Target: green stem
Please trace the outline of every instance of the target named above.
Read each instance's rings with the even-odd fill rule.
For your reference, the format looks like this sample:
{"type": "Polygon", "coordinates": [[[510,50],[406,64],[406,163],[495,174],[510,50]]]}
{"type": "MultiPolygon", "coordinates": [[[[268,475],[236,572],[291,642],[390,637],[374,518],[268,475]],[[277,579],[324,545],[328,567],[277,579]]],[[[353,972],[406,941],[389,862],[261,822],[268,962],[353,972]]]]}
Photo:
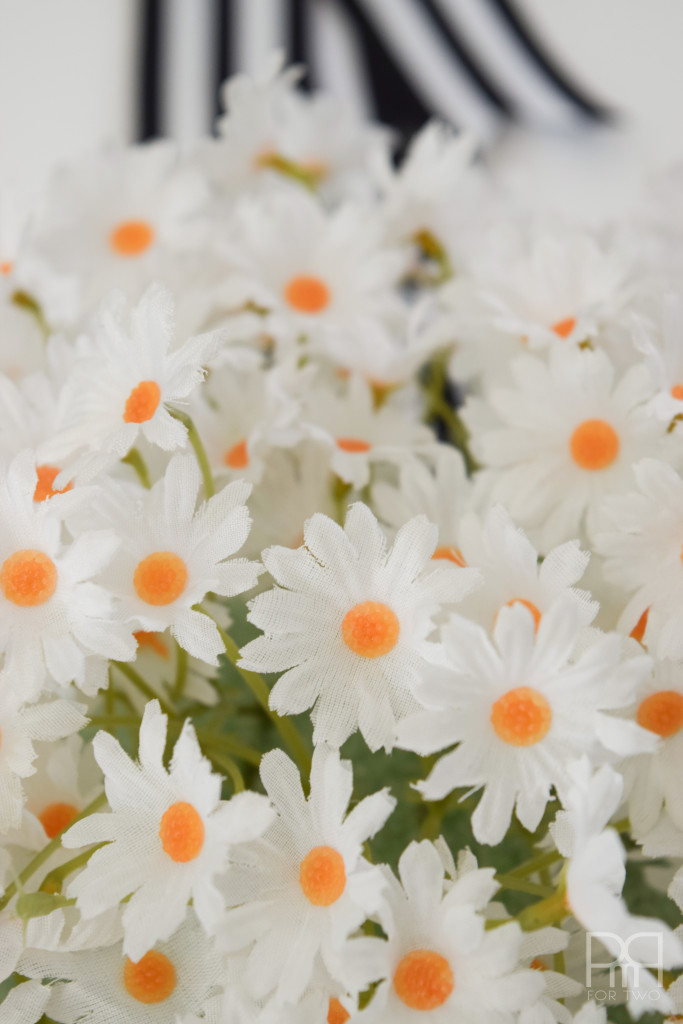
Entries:
{"type": "Polygon", "coordinates": [[[209,460],[207,454],[192,418],[186,413],[175,408],[167,407],[169,414],[184,425],[187,429],[189,441],[193,449],[201,472],[204,485],[205,497],[210,499],[215,493],[215,486],[209,460]]]}
{"type": "Polygon", "coordinates": [[[130,466],[136,473],[141,484],[147,489],[151,488],[151,480],[148,467],[141,453],[136,448],[132,448],[120,461],[125,464],[130,466]]]}
{"type": "Polygon", "coordinates": [[[259,161],[259,166],[274,170],[281,174],[294,180],[313,192],[317,190],[319,175],[300,164],[277,153],[263,155],[259,161]]]}
{"type": "Polygon", "coordinates": [[[175,680],[171,692],[171,696],[173,700],[177,700],[182,696],[187,677],[188,665],[188,652],[177,644],[177,656],[175,680]]]}
{"type": "Polygon", "coordinates": [[[243,776],[238,766],[234,760],[226,754],[214,751],[208,755],[212,763],[224,771],[230,778],[233,784],[235,793],[244,791],[246,787],[243,776]]]}
{"type": "Polygon", "coordinates": [[[30,313],[35,319],[46,341],[51,332],[48,324],[46,320],[41,306],[35,298],[27,292],[21,290],[17,290],[11,295],[11,300],[14,304],[30,313]]]}
{"type": "Polygon", "coordinates": [[[197,737],[201,747],[216,750],[220,753],[223,751],[240,759],[251,765],[259,767],[261,754],[234,736],[226,734],[210,734],[197,729],[197,737]]]}
{"type": "Polygon", "coordinates": [[[544,898],[549,898],[554,892],[554,888],[531,882],[526,879],[516,877],[511,874],[501,874],[496,876],[496,880],[502,888],[511,891],[517,891],[533,895],[544,898]]]}
{"type": "Polygon", "coordinates": [[[106,803],[106,794],[102,793],[96,798],[71,822],[46,845],[26,866],[19,875],[16,881],[10,884],[0,902],[0,912],[6,907],[19,889],[23,889],[24,885],[32,876],[49,858],[55,852],[61,848],[62,832],[76,822],[95,812],[106,803]]]}
{"type": "Polygon", "coordinates": [[[527,877],[545,868],[555,864],[562,859],[562,855],[556,850],[551,850],[530,859],[507,873],[508,876],[518,877],[527,877]]]}
{"type": "Polygon", "coordinates": [[[140,674],[127,663],[115,661],[111,663],[149,700],[157,700],[165,714],[171,717],[179,717],[179,712],[171,702],[159,696],[140,675],[140,674]]]}
{"type": "Polygon", "coordinates": [[[264,679],[259,674],[246,670],[237,664],[240,655],[239,650],[233,639],[217,624],[216,625],[224,645],[226,655],[248,686],[252,694],[271,720],[288,748],[301,768],[306,774],[310,773],[311,761],[311,754],[294,724],[289,718],[280,716],[270,708],[269,701],[270,691],[264,679]]]}
{"type": "Polygon", "coordinates": [[[563,885],[551,895],[526,908],[517,915],[516,919],[524,931],[533,931],[546,926],[560,924],[570,913],[566,903],[566,893],[563,885]]]}
{"type": "Polygon", "coordinates": [[[40,891],[55,895],[61,893],[64,880],[76,870],[86,864],[95,852],[108,843],[102,842],[82,852],[64,864],[54,869],[46,875],[39,887],[40,891]]]}

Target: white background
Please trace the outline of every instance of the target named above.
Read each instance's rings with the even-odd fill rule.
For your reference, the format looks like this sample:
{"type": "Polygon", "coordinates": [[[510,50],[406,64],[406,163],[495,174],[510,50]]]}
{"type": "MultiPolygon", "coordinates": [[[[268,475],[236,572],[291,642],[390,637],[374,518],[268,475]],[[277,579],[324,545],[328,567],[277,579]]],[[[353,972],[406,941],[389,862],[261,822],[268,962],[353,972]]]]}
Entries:
{"type": "MultiPolygon", "coordinates": [[[[591,91],[626,113],[625,127],[618,132],[575,139],[537,139],[512,135],[502,142],[497,162],[502,179],[549,202],[582,209],[590,215],[605,208],[615,211],[628,204],[643,174],[683,155],[683,121],[679,112],[683,95],[683,0],[523,0],[523,4],[557,55],[591,91]]],[[[55,165],[107,140],[126,141],[132,139],[136,65],[135,0],[0,0],[0,189],[7,193],[8,187],[22,202],[30,201],[55,165]]]]}

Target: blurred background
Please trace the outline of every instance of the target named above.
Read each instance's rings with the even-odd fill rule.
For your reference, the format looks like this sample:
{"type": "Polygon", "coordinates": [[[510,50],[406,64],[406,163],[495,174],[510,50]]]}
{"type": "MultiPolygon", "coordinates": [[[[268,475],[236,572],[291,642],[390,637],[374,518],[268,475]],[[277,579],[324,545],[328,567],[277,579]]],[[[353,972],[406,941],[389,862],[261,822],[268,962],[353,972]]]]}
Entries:
{"type": "Polygon", "coordinates": [[[28,205],[57,164],[107,142],[125,143],[164,134],[186,143],[212,130],[217,112],[218,83],[238,70],[257,71],[273,48],[284,47],[291,58],[305,61],[311,72],[306,84],[335,91],[368,115],[390,122],[406,137],[433,113],[475,133],[483,143],[485,158],[503,184],[541,203],[592,219],[626,210],[644,177],[683,156],[683,135],[679,110],[683,81],[680,41],[683,37],[683,2],[675,0],[438,0],[0,0],[0,190],[28,205]]]}

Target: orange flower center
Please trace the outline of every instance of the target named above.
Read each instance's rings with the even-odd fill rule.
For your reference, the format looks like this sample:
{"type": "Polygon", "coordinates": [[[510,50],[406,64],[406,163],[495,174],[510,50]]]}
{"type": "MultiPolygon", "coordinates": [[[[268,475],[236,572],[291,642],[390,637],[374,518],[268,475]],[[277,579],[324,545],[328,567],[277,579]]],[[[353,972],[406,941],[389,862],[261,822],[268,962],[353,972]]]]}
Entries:
{"type": "Polygon", "coordinates": [[[126,957],[124,966],[123,977],[124,987],[134,1000],[145,1004],[154,1004],[163,1002],[170,997],[176,986],[176,971],[171,961],[163,954],[154,950],[148,951],[136,964],[126,957]]]}
{"type": "Polygon", "coordinates": [[[159,834],[164,850],[172,860],[178,863],[186,863],[197,858],[203,849],[205,831],[204,824],[199,814],[193,805],[186,802],[176,802],[167,809],[162,816],[159,834]]]}
{"type": "Polygon", "coordinates": [[[361,453],[369,451],[371,447],[370,443],[362,439],[345,437],[337,438],[336,443],[338,448],[349,453],[361,453]]]}
{"type": "Polygon", "coordinates": [[[79,813],[77,808],[70,804],[63,802],[56,802],[46,806],[42,812],[38,815],[38,819],[42,825],[49,839],[53,839],[69,825],[72,823],[79,813]]]}
{"type": "Polygon", "coordinates": [[[344,860],[338,851],[328,846],[320,846],[312,849],[300,863],[299,881],[304,894],[311,904],[318,906],[329,906],[337,901],[343,893],[346,886],[346,876],[344,860]]]}
{"type": "Polygon", "coordinates": [[[323,280],[317,277],[308,275],[300,275],[291,279],[285,287],[284,296],[289,305],[300,312],[308,314],[319,313],[328,306],[331,298],[330,290],[323,280]]]}
{"type": "Polygon", "coordinates": [[[545,971],[549,969],[548,968],[540,958],[534,958],[531,962],[529,966],[533,969],[541,971],[545,971]]]}
{"type": "Polygon", "coordinates": [[[649,606],[642,614],[630,634],[631,638],[632,638],[641,644],[647,627],[649,613],[649,606]]]}
{"type": "Polygon", "coordinates": [[[396,993],[403,1003],[412,1009],[426,1011],[435,1009],[443,1005],[450,996],[454,988],[453,973],[447,960],[440,954],[430,950],[415,950],[403,957],[398,966],[394,975],[393,982],[396,993]]]}
{"type": "Polygon", "coordinates": [[[34,502],[41,502],[58,494],[62,494],[72,489],[72,483],[68,483],[66,487],[62,489],[55,489],[53,485],[56,478],[60,474],[60,469],[49,465],[42,465],[37,467],[37,482],[33,497],[34,502]]]}
{"type": "Polygon", "coordinates": [[[638,709],[637,716],[637,721],[640,726],[664,738],[674,735],[683,727],[683,695],[677,691],[669,690],[663,690],[652,694],[643,700],[638,709]]]}
{"type": "Polygon", "coordinates": [[[521,605],[531,612],[534,620],[534,630],[537,631],[539,626],[542,614],[541,612],[535,604],[523,598],[514,598],[506,602],[506,606],[511,607],[517,604],[521,605]]]}
{"type": "Polygon", "coordinates": [[[112,230],[109,237],[110,247],[117,255],[127,257],[139,256],[149,248],[154,241],[155,233],[151,225],[144,221],[137,220],[123,221],[112,230]]]}
{"type": "Polygon", "coordinates": [[[133,633],[139,648],[148,648],[154,651],[158,656],[167,660],[170,656],[169,651],[167,646],[157,633],[144,631],[137,631],[133,633]]]}
{"type": "Polygon", "coordinates": [[[346,1010],[338,999],[333,997],[329,1001],[327,1020],[327,1024],[345,1024],[350,1018],[350,1013],[346,1010]]]}
{"type": "Polygon", "coordinates": [[[679,400],[683,400],[683,384],[676,384],[671,389],[671,394],[674,399],[679,400]]]}
{"type": "Polygon", "coordinates": [[[576,326],[576,319],[572,317],[568,317],[559,321],[552,325],[551,329],[561,338],[564,339],[570,335],[576,326]]]}
{"type": "Polygon", "coordinates": [[[7,558],[0,569],[0,589],[7,600],[20,607],[31,607],[40,605],[48,601],[56,590],[58,579],[57,569],[53,561],[40,550],[27,549],[16,552],[7,558]]]}
{"type": "Polygon", "coordinates": [[[0,263],[0,274],[5,275],[9,275],[12,271],[13,267],[13,263],[10,261],[4,261],[0,263]]]}
{"type": "Polygon", "coordinates": [[[395,646],[399,638],[400,626],[397,616],[387,605],[379,602],[367,601],[356,605],[346,614],[342,623],[342,634],[344,642],[354,653],[367,658],[377,658],[390,652],[395,646]]]}
{"type": "Polygon", "coordinates": [[[134,586],[139,598],[150,605],[161,606],[171,604],[183,593],[188,579],[188,573],[185,563],[177,554],[167,551],[153,552],[142,560],[136,568],[133,579],[134,586]]]}
{"type": "Polygon", "coordinates": [[[149,421],[154,415],[159,405],[161,397],[161,391],[159,386],[155,381],[147,380],[137,385],[131,392],[127,399],[123,415],[124,423],[141,423],[149,421]]]}
{"type": "Polygon", "coordinates": [[[550,729],[552,721],[552,711],[545,697],[540,692],[525,686],[510,690],[493,704],[490,719],[494,729],[500,739],[513,746],[531,746],[543,739],[550,729]]]}
{"type": "Polygon", "coordinates": [[[433,556],[432,556],[434,560],[448,560],[461,567],[466,567],[466,562],[459,548],[452,546],[443,546],[436,549],[433,556]]]}
{"type": "Polygon", "coordinates": [[[249,456],[246,438],[243,438],[232,446],[226,453],[224,457],[224,462],[227,467],[234,469],[245,469],[249,464],[249,456]]]}
{"type": "Polygon", "coordinates": [[[611,465],[616,459],[619,453],[620,445],[619,436],[611,425],[604,420],[597,419],[583,421],[574,431],[570,440],[570,449],[571,455],[575,462],[580,468],[591,471],[602,470],[611,465]]]}

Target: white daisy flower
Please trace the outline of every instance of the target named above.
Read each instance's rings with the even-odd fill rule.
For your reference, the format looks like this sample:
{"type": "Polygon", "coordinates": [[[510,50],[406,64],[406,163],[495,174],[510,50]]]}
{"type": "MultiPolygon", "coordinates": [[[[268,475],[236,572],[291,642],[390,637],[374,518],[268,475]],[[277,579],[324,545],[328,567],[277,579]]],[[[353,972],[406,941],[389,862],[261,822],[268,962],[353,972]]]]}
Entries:
{"type": "Polygon", "coordinates": [[[486,932],[483,911],[497,887],[491,868],[466,872],[444,893],[444,865],[431,842],[411,843],[398,861],[401,884],[387,871],[388,889],[382,923],[389,939],[385,947],[385,978],[375,992],[367,1012],[371,1024],[416,1024],[427,1017],[436,1024],[488,1024],[492,1019],[508,1024],[516,1020],[518,1012],[536,1001],[545,986],[540,972],[518,967],[522,943],[522,930],[514,922],[486,932]]]}
{"type": "Polygon", "coordinates": [[[646,365],[657,388],[657,393],[652,399],[650,405],[654,414],[668,424],[677,417],[683,415],[683,294],[676,292],[667,292],[661,296],[654,320],[641,316],[633,318],[633,338],[635,346],[642,354],[646,365]]]}
{"type": "Polygon", "coordinates": [[[493,388],[489,400],[501,426],[479,430],[474,403],[466,403],[463,415],[471,429],[473,454],[485,466],[493,468],[492,497],[506,505],[514,520],[531,532],[542,552],[577,535],[585,526],[590,534],[594,528],[597,507],[607,495],[626,490],[632,485],[632,463],[640,458],[667,450],[665,428],[647,414],[643,405],[653,392],[650,378],[643,366],[633,367],[615,386],[613,369],[606,354],[558,346],[550,351],[548,364],[532,356],[520,356],[510,365],[515,388],[493,388]]]}
{"type": "Polygon", "coordinates": [[[683,481],[672,465],[653,459],[645,459],[634,466],[633,473],[637,491],[611,497],[601,506],[601,530],[596,531],[595,547],[605,557],[603,571],[607,580],[631,594],[619,622],[619,628],[645,642],[662,658],[681,658],[683,652],[683,481]]]}
{"type": "Polygon", "coordinates": [[[571,1024],[573,1017],[564,1005],[564,1000],[578,995],[584,992],[584,985],[563,973],[549,967],[547,961],[553,955],[564,951],[567,947],[570,937],[568,933],[557,928],[549,927],[541,927],[524,935],[520,957],[521,964],[542,972],[545,988],[536,1004],[521,1011],[518,1024],[571,1024]]]}
{"type": "Polygon", "coordinates": [[[71,849],[105,841],[107,845],[92,856],[84,870],[70,882],[68,891],[84,918],[92,918],[133,894],[123,910],[124,953],[136,962],[158,941],[169,939],[185,919],[190,898],[204,929],[216,928],[221,916],[221,899],[214,883],[215,876],[226,869],[231,845],[259,837],[273,818],[267,799],[245,791],[226,802],[220,799],[222,778],[212,773],[210,763],[202,756],[192,725],[186,720],[167,772],[162,764],[168,723],[155,700],[147,705],[140,729],[139,763],[132,762],[112,735],[100,731],[93,741],[95,756],[105,776],[105,788],[112,813],[90,815],[73,826],[63,837],[63,845],[71,849]]]}
{"type": "Polygon", "coordinates": [[[80,322],[99,305],[103,295],[120,288],[134,302],[152,281],[164,278],[165,265],[203,237],[195,219],[207,204],[208,186],[197,170],[180,164],[176,145],[168,142],[156,142],[119,151],[110,149],[93,155],[57,173],[27,236],[25,259],[40,264],[41,273],[36,282],[50,322],[55,328],[80,322]],[[58,304],[49,300],[62,281],[71,284],[72,301],[58,304]]]}
{"type": "Polygon", "coordinates": [[[441,657],[440,646],[429,641],[434,617],[442,603],[458,600],[474,585],[477,575],[442,562],[430,566],[437,539],[437,528],[422,518],[414,518],[399,531],[392,549],[387,553],[385,537],[370,510],[359,502],[350,508],[344,529],[325,516],[316,513],[304,527],[304,546],[294,551],[278,546],[263,552],[263,561],[278,586],[256,597],[250,606],[249,620],[266,632],[242,649],[241,666],[260,672],[284,671],[271,693],[271,707],[282,714],[297,714],[313,706],[314,741],[339,746],[358,728],[372,750],[392,747],[395,721],[419,707],[414,693],[425,666],[441,657]]]}
{"type": "Polygon", "coordinates": [[[121,539],[121,548],[105,575],[106,586],[120,599],[123,617],[137,630],[156,633],[170,628],[172,635],[190,655],[214,666],[224,649],[215,622],[194,608],[210,592],[227,597],[252,589],[262,568],[242,558],[228,558],[242,547],[248,535],[251,520],[245,503],[250,491],[250,484],[235,481],[196,508],[201,481],[200,472],[193,457],[180,455],[172,458],[162,479],[141,497],[138,490],[111,489],[101,510],[102,520],[112,526],[121,539]]]}
{"type": "Polygon", "coordinates": [[[327,444],[331,451],[331,468],[340,479],[361,490],[370,480],[372,467],[380,463],[401,463],[410,453],[436,447],[435,437],[429,428],[410,418],[386,401],[377,409],[371,386],[360,375],[352,375],[342,395],[318,384],[304,400],[302,415],[304,428],[308,428],[314,438],[327,444]]]}
{"type": "Polygon", "coordinates": [[[221,243],[234,268],[228,286],[232,307],[251,302],[268,312],[263,323],[266,333],[291,348],[301,337],[325,349],[325,337],[356,336],[368,329],[378,331],[402,322],[404,310],[396,289],[406,260],[401,250],[385,248],[380,224],[365,208],[346,205],[329,214],[305,192],[276,190],[259,200],[244,200],[235,211],[229,242],[221,243]]]}
{"type": "Polygon", "coordinates": [[[458,547],[462,564],[478,568],[482,576],[482,585],[465,598],[459,610],[461,614],[476,621],[491,632],[501,607],[519,605],[530,611],[537,628],[543,614],[561,597],[576,604],[581,623],[587,627],[598,612],[598,605],[587,591],[574,586],[582,577],[588,565],[590,554],[581,550],[578,541],[568,541],[550,550],[544,559],[540,560],[537,551],[524,532],[517,527],[504,507],[497,504],[483,519],[472,513],[464,515],[459,524],[458,547]]]}
{"type": "Polygon", "coordinates": [[[672,1012],[672,1001],[649,972],[638,964],[653,963],[656,952],[660,966],[666,970],[683,965],[683,944],[669,927],[657,919],[631,915],[621,895],[624,882],[626,853],[615,830],[607,826],[622,800],[623,779],[608,765],[602,765],[594,774],[584,758],[567,769],[568,787],[563,800],[565,809],[557,814],[555,823],[549,827],[559,851],[568,860],[565,879],[567,908],[588,932],[600,933],[600,940],[622,966],[622,980],[631,991],[628,1006],[632,1017],[640,1016],[649,1005],[641,994],[657,990],[657,1012],[672,1012]],[[629,965],[623,958],[623,942],[628,942],[629,965]]]}
{"type": "Polygon", "coordinates": [[[427,706],[438,710],[425,711],[397,725],[398,744],[426,755],[456,743],[457,747],[439,759],[426,781],[416,784],[427,800],[439,800],[459,786],[485,789],[472,818],[473,835],[481,842],[496,846],[505,836],[515,806],[517,818],[531,833],[538,827],[553,786],[562,800],[566,791],[566,766],[585,752],[602,761],[610,754],[624,756],[655,748],[656,738],[630,721],[604,713],[632,704],[636,688],[649,671],[650,660],[643,656],[622,660],[622,638],[616,634],[601,636],[573,661],[581,628],[578,605],[563,598],[542,614],[538,627],[526,608],[515,605],[500,609],[491,641],[483,628],[459,616],[453,616],[442,632],[452,670],[424,680],[418,694],[427,706]]]}
{"type": "Polygon", "coordinates": [[[218,341],[216,333],[190,338],[177,348],[173,347],[173,327],[174,305],[171,295],[161,286],[152,284],[135,306],[130,307],[121,294],[114,295],[102,309],[93,340],[85,342],[83,355],[68,387],[69,421],[60,440],[69,447],[82,446],[87,449],[76,471],[87,469],[90,475],[107,468],[128,453],[141,437],[167,452],[187,445],[187,429],[165,409],[167,403],[183,403],[204,377],[204,364],[216,349],[218,341]]]}
{"type": "Polygon", "coordinates": [[[114,621],[111,595],[93,581],[111,560],[118,546],[118,540],[111,530],[86,531],[68,543],[63,540],[63,521],[71,506],[68,495],[57,495],[46,501],[34,501],[39,481],[32,452],[20,453],[0,474],[0,521],[3,527],[0,536],[0,652],[4,652],[7,677],[25,700],[37,696],[49,681],[65,687],[74,681],[81,689],[88,686],[86,663],[89,655],[104,659],[130,660],[134,652],[133,642],[123,625],[114,621]]]}
{"type": "MultiPolygon", "coordinates": [[[[19,828],[26,796],[23,790],[22,781],[36,772],[35,760],[38,755],[33,744],[37,741],[56,741],[81,729],[88,723],[83,713],[86,708],[67,700],[47,701],[30,705],[22,705],[20,699],[9,685],[5,674],[0,673],[0,832],[5,834],[8,830],[19,828]]],[[[56,814],[49,812],[44,821],[55,828],[51,837],[57,834],[67,822],[64,818],[58,823],[56,814]]]]}
{"type": "Polygon", "coordinates": [[[261,778],[278,816],[261,839],[235,855],[243,864],[230,869],[220,884],[228,907],[217,933],[218,945],[231,953],[251,946],[245,969],[245,981],[254,998],[262,1000],[272,993],[278,1002],[297,1003],[310,983],[333,988],[342,947],[352,932],[377,911],[384,883],[381,873],[362,857],[363,843],[381,829],[396,804],[386,789],[364,799],[347,815],[353,784],[351,762],[341,762],[338,752],[318,744],[313,755],[310,794],[305,798],[297,769],[281,750],[271,751],[262,757],[261,778]]]}
{"type": "MultiPolygon", "coordinates": [[[[59,982],[50,987],[49,1014],[64,1024],[74,1024],[85,1019],[92,1024],[166,1024],[193,1011],[200,1011],[211,991],[221,981],[221,961],[191,912],[189,918],[168,941],[148,950],[137,962],[128,957],[121,943],[89,950],[64,952],[27,949],[19,961],[20,972],[31,978],[60,978],[59,982]]],[[[168,895],[166,890],[154,908],[154,914],[161,910],[168,895]]]]}
{"type": "Polygon", "coordinates": [[[77,816],[102,791],[102,776],[92,754],[92,746],[77,735],[72,735],[57,742],[52,741],[47,748],[40,746],[34,772],[24,783],[26,799],[25,810],[39,822],[43,832],[41,845],[45,845],[72,822],[77,816]]]}

